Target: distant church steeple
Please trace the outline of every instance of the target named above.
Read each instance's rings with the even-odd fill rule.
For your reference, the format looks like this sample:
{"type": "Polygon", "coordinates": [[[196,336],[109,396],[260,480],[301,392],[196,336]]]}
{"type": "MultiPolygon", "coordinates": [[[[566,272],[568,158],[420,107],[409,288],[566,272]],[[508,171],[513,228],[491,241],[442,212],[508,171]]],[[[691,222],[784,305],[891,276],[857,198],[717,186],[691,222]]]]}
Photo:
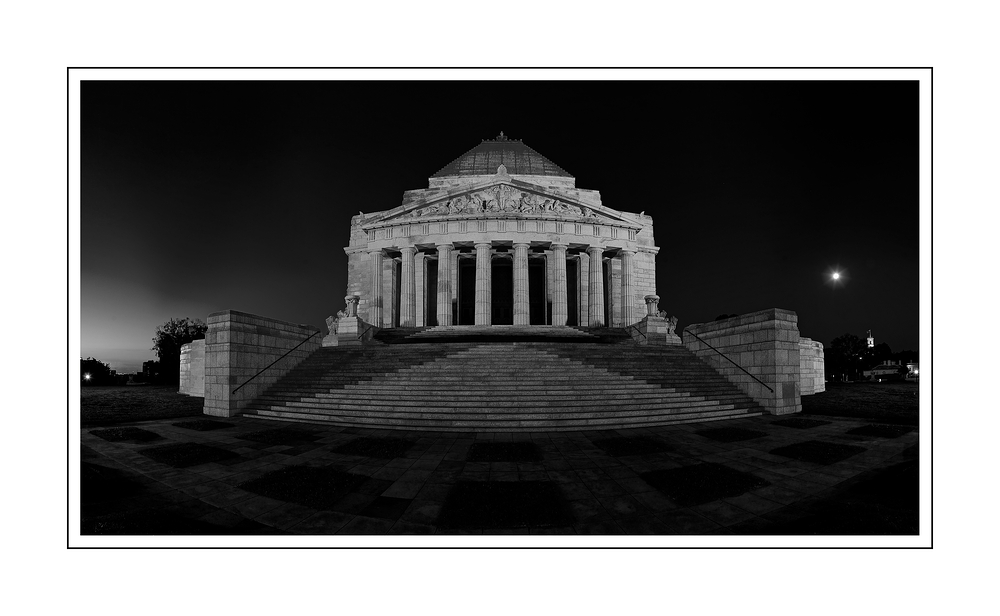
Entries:
{"type": "Polygon", "coordinates": [[[867,335],[867,344],[868,348],[873,348],[874,346],[874,339],[871,333],[871,330],[868,330],[867,335]]]}

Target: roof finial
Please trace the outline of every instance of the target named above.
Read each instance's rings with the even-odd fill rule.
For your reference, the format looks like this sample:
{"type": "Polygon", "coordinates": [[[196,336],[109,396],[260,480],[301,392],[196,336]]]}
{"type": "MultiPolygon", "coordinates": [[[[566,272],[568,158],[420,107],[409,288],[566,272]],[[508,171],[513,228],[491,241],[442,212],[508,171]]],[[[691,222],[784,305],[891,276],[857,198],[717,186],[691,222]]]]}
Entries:
{"type": "Polygon", "coordinates": [[[499,141],[507,141],[508,139],[504,134],[502,130],[496,140],[499,141]]]}

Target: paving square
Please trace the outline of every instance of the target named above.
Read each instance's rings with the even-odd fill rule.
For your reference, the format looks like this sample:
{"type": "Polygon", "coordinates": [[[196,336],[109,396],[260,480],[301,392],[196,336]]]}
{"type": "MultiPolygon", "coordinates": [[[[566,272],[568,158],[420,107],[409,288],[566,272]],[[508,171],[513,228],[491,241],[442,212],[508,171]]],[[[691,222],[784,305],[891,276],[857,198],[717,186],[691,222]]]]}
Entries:
{"type": "Polygon", "coordinates": [[[773,449],[769,453],[816,464],[825,465],[832,464],[866,451],[864,447],[814,440],[810,440],[773,449]]]}
{"type": "Polygon", "coordinates": [[[297,503],[317,509],[328,509],[335,505],[340,499],[366,482],[368,477],[347,473],[334,469],[303,466],[291,466],[267,473],[238,485],[240,489],[278,500],[297,503]]]}
{"type": "Polygon", "coordinates": [[[798,429],[808,429],[830,424],[831,422],[822,420],[802,418],[790,418],[770,422],[774,425],[798,429]]]}
{"type": "Polygon", "coordinates": [[[97,430],[93,430],[89,433],[110,442],[132,442],[137,443],[148,442],[162,439],[163,437],[156,433],[141,428],[133,427],[116,427],[97,430]]]}
{"type": "Polygon", "coordinates": [[[642,479],[663,493],[666,497],[682,506],[688,507],[718,500],[727,497],[735,497],[752,490],[770,485],[770,482],[748,473],[737,471],[717,463],[701,463],[675,469],[651,471],[642,475],[642,479]]]}
{"type": "Polygon", "coordinates": [[[591,441],[594,445],[608,454],[615,457],[626,456],[637,456],[667,452],[671,450],[670,445],[663,441],[652,437],[644,436],[622,437],[602,438],[591,441]]]}
{"type": "Polygon", "coordinates": [[[175,467],[182,468],[230,459],[238,459],[239,455],[230,450],[198,443],[173,443],[165,445],[143,449],[138,452],[155,461],[175,467]]]}
{"type": "Polygon", "coordinates": [[[568,505],[555,483],[538,481],[514,482],[489,481],[485,482],[473,482],[459,481],[450,494],[436,523],[442,529],[478,529],[539,527],[543,526],[556,527],[571,525],[573,521],[568,505]]]}
{"type": "Polygon", "coordinates": [[[767,436],[767,433],[756,430],[752,430],[744,428],[725,427],[697,431],[696,434],[712,440],[727,443],[745,441],[767,436]]]}
{"type": "Polygon", "coordinates": [[[913,426],[876,424],[870,424],[849,430],[845,434],[860,436],[865,436],[890,439],[899,437],[914,430],[913,426]]]}
{"type": "Polygon", "coordinates": [[[189,430],[202,431],[208,431],[232,428],[236,426],[236,424],[214,420],[201,419],[174,423],[173,422],[172,426],[189,430]]]}
{"type": "MultiPolygon", "coordinates": [[[[354,439],[332,450],[339,454],[391,459],[399,457],[403,455],[416,444],[413,440],[392,437],[378,438],[363,437],[354,439]]],[[[411,461],[407,466],[413,465],[411,461]]]]}
{"type": "Polygon", "coordinates": [[[494,442],[473,443],[467,455],[467,460],[471,462],[505,462],[509,463],[524,462],[537,462],[542,460],[542,456],[536,445],[530,442],[494,442]]]}

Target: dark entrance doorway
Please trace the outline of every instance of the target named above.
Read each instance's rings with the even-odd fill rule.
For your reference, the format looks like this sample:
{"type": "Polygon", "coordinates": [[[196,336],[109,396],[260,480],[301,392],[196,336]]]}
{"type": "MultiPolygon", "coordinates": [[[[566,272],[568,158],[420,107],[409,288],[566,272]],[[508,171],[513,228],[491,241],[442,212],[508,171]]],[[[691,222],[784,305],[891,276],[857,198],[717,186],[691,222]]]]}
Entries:
{"type": "Polygon", "coordinates": [[[400,316],[401,288],[402,274],[401,276],[402,264],[400,259],[394,259],[392,265],[392,278],[391,283],[394,290],[393,296],[392,311],[390,322],[394,328],[400,327],[400,316]]]}
{"type": "Polygon", "coordinates": [[[492,258],[491,289],[491,301],[492,305],[491,320],[492,325],[513,325],[513,263],[511,259],[502,257],[492,258]]]}
{"type": "Polygon", "coordinates": [[[531,325],[542,325],[546,324],[546,291],[545,287],[546,277],[545,261],[544,257],[540,256],[536,258],[529,258],[528,265],[529,311],[529,321],[531,325]]]}
{"type": "Polygon", "coordinates": [[[425,322],[427,326],[433,326],[438,325],[437,318],[437,305],[438,260],[434,259],[425,259],[426,266],[425,277],[425,285],[426,295],[424,304],[425,306],[425,322]]]}
{"type": "Polygon", "coordinates": [[[612,270],[610,260],[602,261],[604,282],[604,327],[611,327],[613,322],[612,282],[612,270]]]}
{"type": "Polygon", "coordinates": [[[459,257],[457,277],[458,285],[458,302],[456,318],[456,325],[473,325],[475,321],[475,285],[476,263],[475,259],[459,257]]]}
{"type": "Polygon", "coordinates": [[[567,325],[574,326],[580,325],[578,315],[578,288],[577,284],[578,270],[578,261],[575,259],[567,259],[566,266],[567,290],[567,308],[568,312],[567,319],[567,325]]]}

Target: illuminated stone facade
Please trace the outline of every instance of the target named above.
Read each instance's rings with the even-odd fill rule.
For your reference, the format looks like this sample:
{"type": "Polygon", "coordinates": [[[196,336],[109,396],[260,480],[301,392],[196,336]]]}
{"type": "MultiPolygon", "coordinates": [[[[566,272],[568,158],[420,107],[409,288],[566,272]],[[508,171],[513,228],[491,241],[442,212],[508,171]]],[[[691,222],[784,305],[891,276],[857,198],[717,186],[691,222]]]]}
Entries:
{"type": "Polygon", "coordinates": [[[651,216],[612,209],[602,204],[599,191],[577,188],[573,177],[522,142],[503,137],[484,141],[430,178],[428,188],[405,192],[400,207],[356,215],[351,220],[347,296],[356,297],[359,320],[383,328],[441,325],[567,325],[623,327],[637,323],[646,315],[645,296],[655,294],[655,247],[651,216]]]}

